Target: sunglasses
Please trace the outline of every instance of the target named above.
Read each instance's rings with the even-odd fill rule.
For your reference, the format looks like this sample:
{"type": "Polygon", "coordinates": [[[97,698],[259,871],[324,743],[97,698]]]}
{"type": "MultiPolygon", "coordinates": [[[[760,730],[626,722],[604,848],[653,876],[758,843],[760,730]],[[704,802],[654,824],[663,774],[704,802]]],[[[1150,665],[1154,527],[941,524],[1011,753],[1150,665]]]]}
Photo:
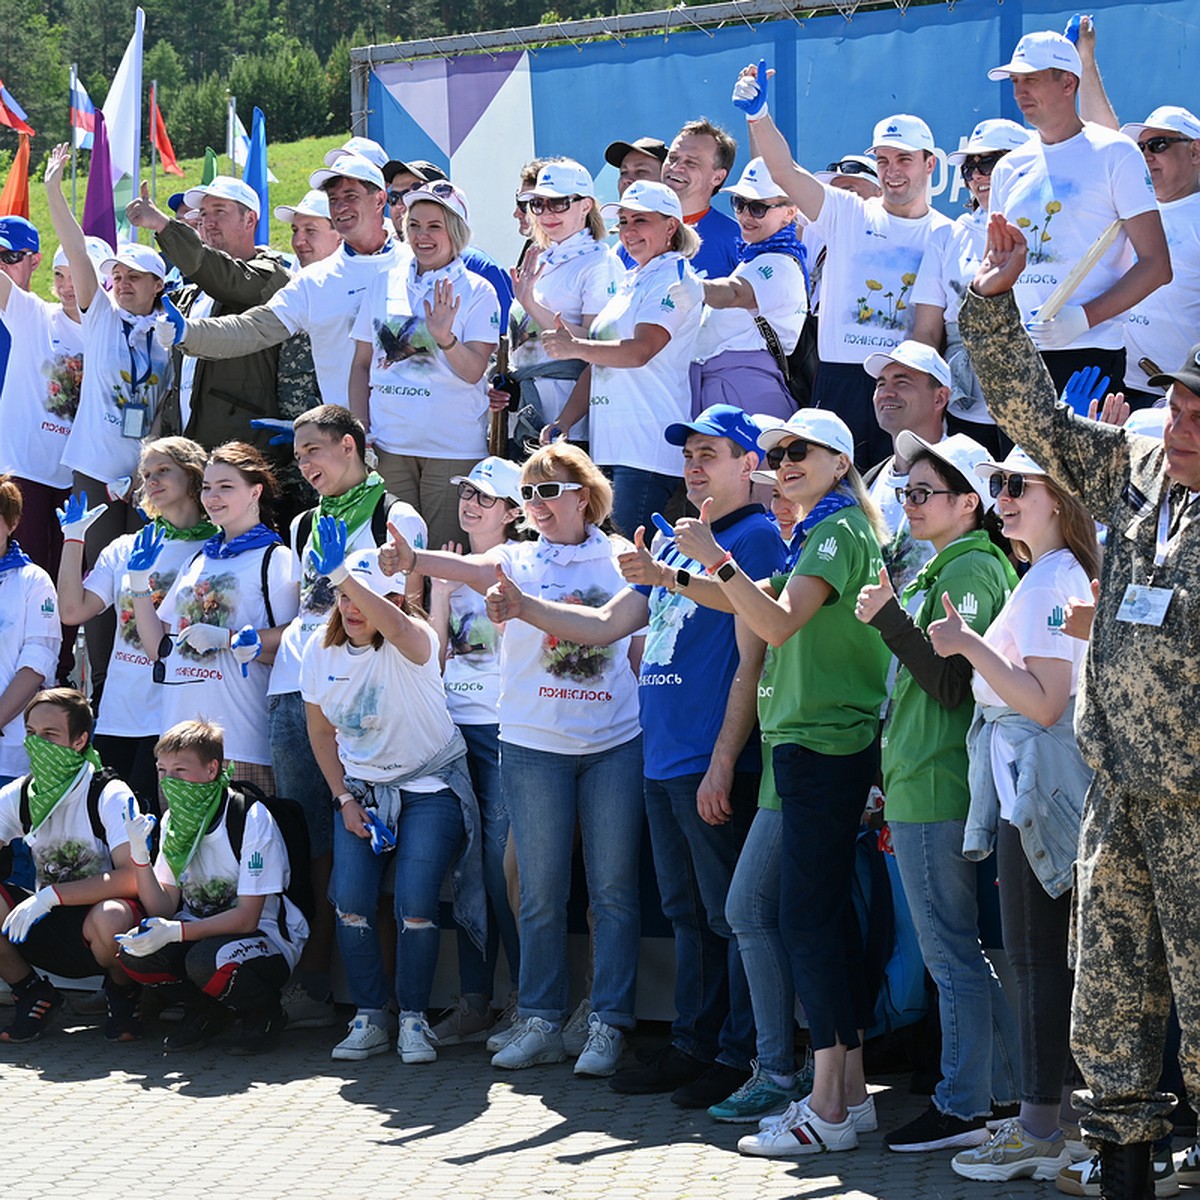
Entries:
{"type": "Polygon", "coordinates": [[[555,214],[561,214],[567,212],[572,205],[583,198],[578,196],[564,197],[548,197],[534,196],[529,199],[528,208],[533,214],[539,215],[546,211],[555,214]]]}
{"type": "Polygon", "coordinates": [[[1157,155],[1164,153],[1172,144],[1189,142],[1194,139],[1180,136],[1172,137],[1159,135],[1137,143],[1138,147],[1144,154],[1149,153],[1157,155]]]}
{"type": "Polygon", "coordinates": [[[850,175],[865,174],[877,180],[877,172],[869,166],[854,160],[834,161],[826,166],[826,171],[844,175],[850,175]]]}
{"type": "Polygon", "coordinates": [[[747,210],[751,217],[757,220],[763,219],[770,210],[787,206],[787,201],[771,204],[756,200],[748,200],[736,195],[731,197],[731,205],[736,214],[747,210]]]}
{"type": "Polygon", "coordinates": [[[581,490],[584,485],[576,482],[547,481],[534,484],[520,484],[519,491],[523,503],[535,500],[548,501],[559,498],[564,491],[581,490]]]}
{"type": "Polygon", "coordinates": [[[33,254],[33,251],[27,250],[7,250],[0,250],[0,262],[6,265],[16,265],[33,254]]]}
{"type": "Polygon", "coordinates": [[[912,505],[920,507],[926,504],[932,495],[955,495],[959,494],[950,489],[934,489],[924,486],[919,485],[911,487],[895,487],[896,500],[903,505],[911,503],[912,505]]]}
{"type": "Polygon", "coordinates": [[[529,206],[529,199],[520,194],[518,194],[515,199],[515,203],[517,210],[524,214],[528,212],[529,206]]]}
{"type": "Polygon", "coordinates": [[[1029,477],[1020,473],[1013,473],[1007,476],[997,472],[990,476],[988,486],[991,497],[998,498],[1004,491],[1007,484],[1008,495],[1013,499],[1018,499],[1023,495],[1028,484],[1044,484],[1045,480],[1029,477]]]}
{"type": "Polygon", "coordinates": [[[991,174],[1006,152],[998,152],[993,154],[968,157],[962,164],[960,170],[964,182],[968,181],[975,174],[991,174]]]}
{"type": "Polygon", "coordinates": [[[460,482],[457,491],[458,499],[476,502],[482,507],[489,509],[495,506],[499,498],[481,491],[469,483],[460,482]]]}
{"type": "Polygon", "coordinates": [[[778,470],[785,458],[794,463],[803,462],[813,444],[799,438],[785,446],[776,446],[766,451],[765,460],[769,469],[778,470]]]}
{"type": "Polygon", "coordinates": [[[400,203],[408,193],[422,186],[421,182],[415,182],[403,188],[397,188],[388,190],[386,194],[387,201],[390,206],[394,206],[400,203]]]}

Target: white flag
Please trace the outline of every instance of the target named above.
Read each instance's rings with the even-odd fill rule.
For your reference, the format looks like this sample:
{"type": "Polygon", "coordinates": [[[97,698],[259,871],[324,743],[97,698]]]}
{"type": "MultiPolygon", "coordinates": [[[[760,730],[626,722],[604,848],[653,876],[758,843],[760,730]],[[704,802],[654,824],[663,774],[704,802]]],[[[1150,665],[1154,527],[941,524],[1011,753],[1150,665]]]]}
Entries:
{"type": "Polygon", "coordinates": [[[134,194],[138,191],[142,120],[141,106],[143,41],[145,17],[140,6],[136,10],[135,29],[102,107],[108,136],[114,188],[123,178],[131,179],[134,194]]]}

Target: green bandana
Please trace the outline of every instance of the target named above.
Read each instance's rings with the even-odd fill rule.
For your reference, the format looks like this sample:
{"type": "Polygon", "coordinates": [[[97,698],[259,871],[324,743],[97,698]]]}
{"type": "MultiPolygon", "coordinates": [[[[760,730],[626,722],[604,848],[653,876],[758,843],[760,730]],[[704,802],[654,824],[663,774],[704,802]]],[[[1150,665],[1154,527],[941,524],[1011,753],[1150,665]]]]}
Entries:
{"type": "MultiPolygon", "coordinates": [[[[345,522],[349,539],[370,520],[386,489],[384,479],[376,472],[372,470],[362,482],[337,497],[322,497],[318,507],[318,515],[339,518],[345,522]]],[[[318,523],[314,520],[310,538],[311,548],[320,554],[318,523]]]]}
{"type": "Polygon", "coordinates": [[[231,768],[226,767],[215,781],[200,783],[165,776],[159,783],[169,808],[163,820],[161,849],[177,881],[190,862],[216,814],[232,776],[231,768]]]}
{"type": "Polygon", "coordinates": [[[177,527],[159,515],[153,522],[161,530],[167,540],[194,541],[204,541],[220,532],[207,518],[203,518],[198,524],[185,528],[177,527]]]}
{"type": "Polygon", "coordinates": [[[37,830],[76,781],[89,763],[98,771],[102,766],[99,755],[90,743],[83,753],[48,741],[30,733],[25,739],[24,744],[31,766],[28,794],[31,816],[31,832],[37,830]]]}

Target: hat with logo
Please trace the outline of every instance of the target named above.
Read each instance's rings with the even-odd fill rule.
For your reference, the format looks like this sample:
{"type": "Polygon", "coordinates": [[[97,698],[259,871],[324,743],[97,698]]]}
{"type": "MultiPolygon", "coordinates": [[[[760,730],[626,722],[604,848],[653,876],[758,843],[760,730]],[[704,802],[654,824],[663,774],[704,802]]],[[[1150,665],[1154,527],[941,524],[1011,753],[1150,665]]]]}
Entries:
{"type": "Polygon", "coordinates": [[[260,198],[253,188],[243,180],[231,176],[217,175],[210,183],[189,189],[184,194],[184,203],[193,208],[198,208],[205,197],[235,201],[241,204],[258,216],[260,212],[260,198]]]}
{"type": "Polygon", "coordinates": [[[821,183],[831,183],[838,178],[864,178],[878,186],[878,172],[874,159],[866,155],[845,155],[835,163],[831,163],[828,169],[814,173],[814,177],[821,183]]]}
{"type": "Polygon", "coordinates": [[[985,479],[996,473],[1013,473],[1045,476],[1049,474],[1018,446],[1014,446],[1002,462],[984,461],[975,467],[976,474],[985,479]]]}
{"type": "Polygon", "coordinates": [[[404,578],[388,576],[379,566],[379,549],[372,548],[352,552],[345,561],[346,570],[361,584],[376,595],[383,596],[402,593],[404,589],[404,578]]]}
{"type": "Polygon", "coordinates": [[[547,164],[540,169],[535,186],[522,194],[522,199],[532,196],[552,198],[563,198],[580,196],[594,198],[595,192],[593,177],[583,166],[571,159],[547,164]]]}
{"type": "Polygon", "coordinates": [[[668,153],[668,146],[658,138],[643,137],[632,141],[615,141],[606,148],[604,155],[606,162],[619,170],[625,157],[631,152],[641,153],[654,157],[661,163],[665,161],[668,153]]]}
{"type": "Polygon", "coordinates": [[[342,154],[355,154],[373,163],[378,167],[383,168],[388,159],[387,153],[379,143],[369,138],[353,136],[340,147],[328,151],[324,157],[324,162],[331,167],[342,154]]]}
{"type": "Polygon", "coordinates": [[[40,250],[40,236],[37,227],[25,218],[13,215],[0,217],[0,248],[12,251],[30,251],[35,253],[40,250]]]}
{"type": "Polygon", "coordinates": [[[774,181],[761,157],[756,157],[747,164],[736,184],[721,189],[722,192],[734,195],[749,200],[765,200],[778,198],[785,195],[783,189],[774,181]]]}
{"type": "Polygon", "coordinates": [[[1167,388],[1174,383],[1179,383],[1196,395],[1200,395],[1200,343],[1189,349],[1185,363],[1176,372],[1165,372],[1150,377],[1148,381],[1151,386],[1167,388]]]}
{"type": "Polygon", "coordinates": [[[601,210],[602,216],[607,220],[618,216],[621,210],[656,213],[683,221],[683,214],[678,195],[667,186],[659,182],[647,180],[635,180],[617,202],[604,205],[601,210]]]}
{"type": "Polygon", "coordinates": [[[415,204],[424,201],[432,202],[454,213],[469,224],[469,206],[464,193],[458,188],[447,180],[437,180],[408,192],[404,198],[405,207],[410,211],[415,204]]]}
{"type": "Polygon", "coordinates": [[[311,189],[306,194],[295,206],[279,206],[274,209],[274,215],[277,220],[286,223],[291,223],[297,216],[310,216],[326,219],[330,218],[328,195],[319,189],[311,189]]]}
{"type": "Polygon", "coordinates": [[[979,443],[965,434],[954,434],[936,443],[931,443],[906,429],[897,435],[895,446],[897,453],[904,459],[910,461],[923,451],[958,471],[978,496],[985,511],[992,506],[993,501],[978,471],[979,467],[988,461],[988,450],[979,443]]]}
{"type": "Polygon", "coordinates": [[[313,172],[309,179],[309,187],[313,189],[322,188],[331,180],[339,178],[354,179],[381,189],[385,188],[384,178],[379,166],[364,157],[351,153],[342,153],[327,167],[313,172]]]}
{"type": "Polygon", "coordinates": [[[877,352],[868,356],[863,364],[864,370],[873,378],[877,379],[888,363],[895,363],[921,371],[931,376],[942,386],[951,387],[951,372],[946,362],[938,352],[926,344],[908,339],[886,352],[877,352]]]}
{"type": "MultiPolygon", "coordinates": [[[[113,257],[114,253],[112,246],[103,238],[93,235],[85,237],[85,243],[88,255],[97,269],[102,275],[101,264],[113,257]]],[[[54,269],[69,267],[68,257],[64,248],[60,246],[55,253],[52,264],[54,269]]]]}
{"type": "Polygon", "coordinates": [[[844,453],[852,458],[854,451],[853,435],[844,421],[828,410],[812,408],[800,408],[784,423],[764,431],[759,435],[758,444],[765,452],[788,438],[795,437],[823,446],[838,453],[844,453]]]}
{"type": "Polygon", "coordinates": [[[1025,145],[1032,135],[1031,131],[1011,120],[1005,119],[985,119],[975,126],[965,146],[947,155],[947,163],[952,166],[959,166],[970,156],[1013,150],[1025,145]]]}
{"type": "Polygon", "coordinates": [[[521,468],[515,463],[497,456],[489,456],[476,464],[466,476],[456,476],[451,478],[450,483],[454,485],[469,483],[485,494],[510,501],[517,504],[521,503],[519,491],[521,468]]]}
{"type": "Polygon", "coordinates": [[[896,114],[879,121],[874,127],[872,143],[867,149],[866,154],[880,148],[892,148],[901,150],[934,152],[935,144],[931,130],[925,121],[918,117],[910,114],[896,114]]]}
{"type": "Polygon", "coordinates": [[[122,265],[132,270],[152,274],[162,279],[166,277],[167,269],[161,256],[150,246],[132,242],[125,242],[118,245],[114,254],[100,264],[100,271],[105,274],[110,273],[116,265],[122,265]]]}
{"type": "Polygon", "coordinates": [[[1186,108],[1170,105],[1157,107],[1141,124],[1124,124],[1119,131],[1137,142],[1147,129],[1164,129],[1194,140],[1200,138],[1200,120],[1186,108]]]}
{"type": "Polygon", "coordinates": [[[671,445],[684,446],[693,433],[729,439],[746,451],[758,453],[761,428],[743,409],[727,404],[714,404],[705,409],[691,422],[674,423],[667,426],[664,432],[665,440],[671,445]]]}
{"type": "Polygon", "coordinates": [[[988,77],[991,81],[1000,82],[1013,75],[1031,74],[1045,69],[1060,69],[1070,72],[1078,78],[1082,76],[1082,65],[1076,46],[1062,34],[1050,31],[1040,31],[1027,34],[1020,39],[1010,62],[989,70],[988,77]]]}

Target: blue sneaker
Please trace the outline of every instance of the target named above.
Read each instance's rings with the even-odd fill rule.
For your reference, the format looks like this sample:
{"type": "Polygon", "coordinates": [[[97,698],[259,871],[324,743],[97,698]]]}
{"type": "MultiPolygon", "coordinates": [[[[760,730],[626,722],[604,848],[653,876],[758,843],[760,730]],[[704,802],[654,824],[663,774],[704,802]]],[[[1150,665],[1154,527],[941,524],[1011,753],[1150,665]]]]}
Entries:
{"type": "Polygon", "coordinates": [[[708,1113],[714,1120],[729,1123],[750,1123],[765,1117],[780,1114],[794,1101],[800,1099],[806,1092],[803,1087],[795,1083],[790,1087],[784,1087],[778,1084],[759,1068],[758,1061],[753,1060],[751,1077],[726,1099],[708,1108],[708,1113]]]}

